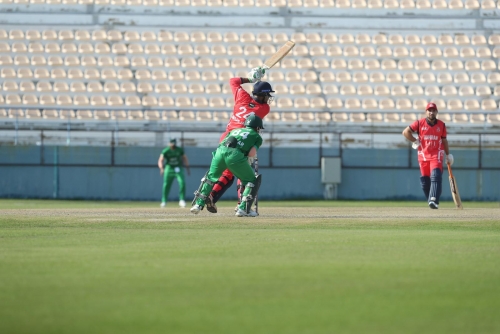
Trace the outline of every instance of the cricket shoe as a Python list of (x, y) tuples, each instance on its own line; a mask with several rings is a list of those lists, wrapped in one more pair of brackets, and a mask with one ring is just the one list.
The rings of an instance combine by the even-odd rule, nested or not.
[(198, 214), (203, 208), (203, 207), (197, 204), (195, 204), (195, 206), (194, 204), (190, 210), (190, 212), (194, 214)]
[(235, 216), (240, 217), (257, 217), (259, 214), (256, 212), (252, 210), (251, 209), (249, 213), (245, 213), (247, 212), (241, 209), (239, 207), (235, 214)]
[(181, 208), (185, 208), (186, 207), (186, 203), (185, 200), (181, 200), (179, 201), (179, 205)]
[(240, 204), (242, 203), (238, 202), (234, 210), (234, 212), (237, 212), (239, 209)]
[(428, 203), (430, 208), (433, 209), (438, 209), (438, 204), (437, 204), (433, 201), (429, 201), (429, 203)]
[(208, 211), (212, 213), (217, 213), (217, 208), (214, 202), (213, 201), (213, 197), (211, 194), (205, 199), (205, 203), (207, 210)]
[(162, 202), (160, 206), (162, 208), (166, 207), (166, 202)]

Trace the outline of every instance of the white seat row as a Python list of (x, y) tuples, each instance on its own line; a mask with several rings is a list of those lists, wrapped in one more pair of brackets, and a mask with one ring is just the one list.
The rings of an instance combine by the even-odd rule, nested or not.
[(96, 93), (102, 92), (109, 93), (116, 93), (135, 94), (133, 93), (147, 94), (151, 93), (162, 94), (170, 93), (177, 94), (208, 94), (212, 95), (217, 94), (230, 94), (230, 89), (227, 84), (223, 85), (216, 83), (209, 83), (205, 84), (199, 83), (191, 83), (187, 85), (184, 83), (160, 83), (152, 84), (148, 82), (140, 82), (136, 84), (132, 82), (123, 82), (107, 81), (103, 84), (98, 81), (89, 81), (88, 83), (79, 81), (74, 81), (70, 83), (63, 81), (55, 81), (53, 84), (48, 81), (39, 81), (36, 84), (30, 81), (23, 81), (18, 84), (16, 81), (10, 81), (6, 80), (1, 86), (1, 90), (5, 92), (19, 92), (30, 93), (37, 92), (44, 93), (49, 92), (64, 93), (68, 92), (77, 93), (85, 93), (83, 92)]
[[(93, 95), (89, 96), (82, 94), (61, 94), (57, 95), (45, 94), (38, 96), (34, 94), (25, 94), (21, 96), (16, 94), (8, 94), (4, 97), (0, 95), (0, 103), (8, 105), (51, 106), (86, 106), (101, 107), (105, 106), (150, 107), (172, 107), (185, 108), (189, 107), (200, 108), (231, 108), (234, 102), (231, 96), (225, 100), (220, 97), (207, 98), (203, 96), (190, 98), (185, 96), (172, 97), (168, 96), (157, 97), (153, 96), (145, 96), (141, 98), (135, 95), (127, 96), (123, 99), (120, 95)], [(354, 97), (347, 97), (343, 100), (339, 98), (330, 98), (326, 100), (321, 97), (297, 97), (293, 99), (288, 97), (279, 97), (275, 106), (279, 109), (344, 109), (380, 109), (389, 110), (393, 109), (402, 110), (424, 110), (428, 99), (416, 99), (412, 101), (402, 97), (398, 99), (384, 98), (379, 99), (369, 98), (361, 99)], [(433, 99), (438, 106), (438, 110), (468, 110), (472, 111), (485, 110), (498, 110), (497, 102), (492, 99), (485, 99), (481, 101), (474, 99), (463, 100), (452, 98), (447, 100), (439, 99)]]
[(174, 97), (168, 96), (157, 97), (153, 96), (144, 96), (141, 98), (134, 95), (127, 96), (123, 98), (119, 95), (110, 95), (106, 96), (100, 95), (95, 95), (89, 96), (82, 94), (61, 94), (57, 95), (47, 94), (42, 94), (38, 96), (34, 94), (25, 94), (21, 96), (17, 94), (7, 94), (5, 97), (0, 94), (0, 104), (11, 105), (15, 106), (20, 105), (35, 106), (46, 106), (50, 107), (57, 106), (103, 107), (108, 106), (116, 107), (125, 106), (132, 108), (153, 107), (171, 107), (186, 108), (190, 107), (199, 108), (233, 108), (234, 102), (232, 97), (224, 99), (220, 97), (213, 97), (208, 99), (203, 96), (190, 98), (185, 96)]
[[(0, 118), (16, 118), (58, 120), (62, 120), (74, 118), (82, 120), (90, 120), (105, 121), (109, 120), (124, 121), (213, 121), (227, 122), (230, 113), (223, 111), (182, 111), (177, 111), (131, 110), (127, 111), (121, 110), (68, 110), (46, 109), (41, 110), (35, 109), (0, 109)], [(397, 113), (393, 112), (387, 112), (383, 113), (375, 112), (366, 113), (362, 112), (292, 112), (288, 111), (282, 112), (273, 111), (266, 118), (266, 122), (361, 122), (410, 123), (419, 118), (417, 114), (410, 112)], [(446, 122), (466, 124), (480, 124), (488, 123), (500, 125), (500, 114), (464, 113), (456, 113), (450, 114), (440, 113), (438, 118)]]
[[(64, 81), (56, 81), (52, 84), (51, 82), (42, 80), (36, 83), (29, 81), (21, 81), (18, 85), (16, 81), (5, 80), (0, 88), (5, 92), (22, 92), (26, 93), (39, 92), (54, 92), (61, 93), (65, 92), (80, 93), (84, 92), (95, 93), (104, 92), (108, 93), (145, 94), (164, 94), (168, 93), (177, 94), (205, 94), (214, 95), (218, 94), (231, 95), (231, 90), (228, 84), (192, 82), (188, 85), (183, 82), (171, 83), (162, 82), (153, 84), (147, 81), (139, 83), (107, 81), (103, 84), (98, 81), (91, 81), (87, 82), (75, 81), (68, 83)], [(357, 85), (347, 84), (340, 85), (325, 83), (321, 85), (314, 83), (305, 84), (296, 83), (294, 84), (277, 84), (273, 86), (277, 96), (294, 95), (323, 95), (330, 96), (343, 95), (347, 96), (351, 95), (368, 96), (372, 95), (379, 96), (441, 96), (448, 97), (456, 96), (469, 97), (473, 96), (484, 97), (494, 96), (500, 98), (500, 86), (491, 87), (486, 85), (479, 85), (475, 87), (467, 85), (446, 85), (442, 86), (432, 85), (423, 86), (412, 84), (408, 86), (397, 84), (389, 86), (382, 84), (365, 84), (361, 83)]]
[[(168, 57), (164, 58), (155, 56), (146, 58), (141, 56), (118, 56), (114, 57), (104, 56), (95, 57), (91, 56), (61, 56), (55, 55), (45, 57), (41, 55), (34, 56), (18, 55), (13, 57), (3, 54), (0, 58), (0, 66), (36, 66), (95, 67), (139, 67), (158, 68), (162, 67), (192, 69), (196, 68), (239, 69), (248, 69), (262, 65), (262, 60), (258, 58), (245, 59), (237, 57), (225, 58), (219, 57), (215, 58), (205, 57), (196, 58), (192, 57)], [(491, 59), (478, 60), (472, 59), (466, 61), (456, 60), (447, 61), (440, 59), (431, 61), (425, 60), (403, 60), (397, 61), (390, 59), (380, 61), (376, 59), (334, 59), (320, 58), (313, 60), (306, 58), (295, 59), (291, 58), (284, 58), (274, 69), (312, 69), (322, 70), (329, 69), (342, 70), (346, 69), (355, 70), (375, 70), (379, 69), (388, 70), (411, 70), (424, 71), (428, 70), (441, 71), (449, 70), (454, 71), (493, 71), (497, 70), (497, 64)]]
[[(319, 74), (319, 80), (324, 83), (341, 82), (364, 82), (379, 83), (388, 82), (392, 83), (396, 82), (415, 83), (431, 83), (436, 82), (443, 85), (452, 83), (459, 84), (466, 84), (470, 82), (477, 84), (488, 83), (492, 85), (500, 84), (500, 73), (496, 72), (486, 74), (481, 72), (473, 73), (470, 75), (466, 72), (458, 72), (451, 74), (448, 72), (425, 72), (420, 74), (413, 72), (401, 73), (396, 71), (387, 73), (377, 72), (368, 73), (360, 71), (352, 73), (345, 71), (336, 72), (324, 71)], [(284, 81), (284, 75), (280, 72), (271, 72), (269, 76), (269, 82), (275, 82)]]
[(364, 0), (265, 0), (161, 0), (0, 0), (0, 4), (35, 4), (64, 5), (88, 5), (92, 4), (99, 5), (126, 6), (168, 6), (185, 7), (189, 6), (198, 7), (278, 7), (300, 8), (302, 7), (311, 8), (319, 7), (321, 8), (362, 9), (402, 9), (406, 10), (417, 9), (427, 9), (452, 10), (463, 9), (472, 10), (481, 8), (487, 10), (497, 9), (497, 6), (494, 0), (485, 0), (481, 1), (475, 0), (451, 0), (448, 2), (444, 0)]
[(470, 34), (458, 33), (454, 34), (440, 33), (418, 35), (413, 33), (401, 34), (395, 32), (379, 33), (375, 34), (361, 33), (356, 34), (327, 32), (322, 33), (316, 32), (303, 33), (299, 32), (289, 34), (284, 32), (268, 33), (238, 32), (200, 31), (139, 31), (129, 30), (125, 31), (115, 30), (61, 30), (57, 31), (52, 29), (28, 30), (24, 31), (19, 29), (7, 30), (0, 29), (0, 40), (20, 41), (25, 39), (29, 41), (53, 41), (70, 42), (74, 40), (81, 42), (119, 42), (123, 41), (127, 43), (145, 42), (178, 43), (230, 43), (249, 43), (281, 45), (288, 40), (292, 40), (298, 44), (321, 44), (330, 45), (335, 44), (348, 45), (352, 44), (363, 45), (416, 45), (431, 46), (435, 45), (448, 46), (471, 46), (500, 45), (500, 34), (496, 33), (492, 34), (487, 37), (478, 32)]
[[(240, 56), (253, 57), (273, 55), (277, 50), (276, 46), (269, 44), (259, 46), (252, 44), (243, 46), (236, 44), (226, 46), (222, 44), (215, 44), (210, 47), (204, 44), (197, 45), (185, 44), (164, 44), (148, 43), (144, 45), (137, 43), (126, 44), (122, 43), (114, 43), (110, 45), (104, 42), (98, 42), (94, 44), (84, 42), (77, 44), (69, 42), (65, 42), (60, 45), (55, 42), (47, 42), (45, 45), (39, 42), (15, 42), (11, 45), (7, 42), (0, 42), (0, 53), (15, 53), (82, 54), (91, 55), (95, 54), (104, 55), (110, 54), (121, 55), (138, 55), (145, 54), (149, 55), (186, 56), (205, 56), (209, 55), (218, 56)], [(495, 47), (492, 52), (487, 46), (464, 46), (460, 47), (452, 46), (415, 46), (408, 48), (404, 46), (380, 46), (376, 48), (372, 46), (365, 46), (347, 45), (343, 47), (335, 45), (325, 47), (321, 45), (296, 45), (292, 52), (293, 57), (361, 57), (396, 58), (400, 59), (409, 58), (426, 58), (430, 59), (451, 58), (461, 58), (465, 59), (478, 58), (487, 59), (491, 57), (500, 58), (500, 46)]]

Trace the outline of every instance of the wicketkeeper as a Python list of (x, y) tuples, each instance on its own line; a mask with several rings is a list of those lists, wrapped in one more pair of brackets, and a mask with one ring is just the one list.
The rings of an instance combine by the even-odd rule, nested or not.
[(251, 209), (261, 183), (261, 175), (256, 176), (250, 164), (256, 155), (259, 148), (262, 144), (262, 138), (258, 132), (263, 128), (263, 123), (261, 118), (255, 115), (249, 115), (244, 123), (244, 128), (235, 129), (230, 132), (224, 139), (213, 154), (213, 158), (209, 170), (203, 178), (199, 188), (195, 193), (195, 197), (192, 208), (189, 210), (196, 215), (203, 209), (205, 205), (213, 205), (210, 193), (212, 189), (223, 172), (227, 169), (239, 179), (244, 187), (240, 203), (236, 211), (236, 216), (241, 217), (255, 217), (259, 214)]
[[(232, 114), (226, 128), (226, 132), (221, 135), (220, 142), (225, 139), (228, 133), (235, 129), (244, 127), (245, 120), (251, 115), (255, 115), (262, 119), (270, 113), (270, 104), (273, 100), (271, 93), (274, 93), (270, 84), (264, 81), (260, 81), (265, 74), (265, 68), (257, 67), (248, 72), (247, 78), (231, 78), (229, 83), (232, 91), (235, 102)], [(228, 168), (222, 174), (214, 186), (210, 195), (212, 199), (206, 202), (207, 210), (212, 213), (217, 213), (217, 208), (215, 204), (229, 187), (230, 188), (234, 181), (234, 175)], [(251, 96), (240, 86), (245, 83), (255, 83)], [(244, 189), (240, 180), (238, 183), (238, 197), (241, 198), (241, 191)]]
[[(449, 153), (449, 148), (447, 138), (447, 133), (445, 123), (437, 119), (438, 110), (435, 103), (429, 102), (426, 107), (426, 117), (414, 122), (403, 131), (404, 137), (413, 143), (412, 147), (418, 150), (418, 158), (421, 174), (421, 186), (428, 201), (428, 204), (431, 209), (438, 209), (440, 196), (442, 189), (442, 174), (444, 158), (445, 153), (447, 161), (452, 165), (454, 161), (453, 155)], [(413, 137), (413, 133), (418, 133), (418, 138)]]

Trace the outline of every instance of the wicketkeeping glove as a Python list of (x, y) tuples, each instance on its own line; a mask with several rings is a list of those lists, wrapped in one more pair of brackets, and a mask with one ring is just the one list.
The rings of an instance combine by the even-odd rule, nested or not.
[(412, 143), (412, 148), (414, 149), (418, 149), (418, 148), (420, 145), (420, 141), (417, 139), (416, 141)]
[(452, 154), (448, 154), (447, 156), (446, 154), (446, 162), (450, 164), (451, 165), (453, 165), (454, 162), (454, 158)]
[(254, 68), (249, 72), (247, 76), (250, 83), (254, 83), (260, 81), (265, 74), (265, 69), (260, 67), (255, 67), (257, 68)]

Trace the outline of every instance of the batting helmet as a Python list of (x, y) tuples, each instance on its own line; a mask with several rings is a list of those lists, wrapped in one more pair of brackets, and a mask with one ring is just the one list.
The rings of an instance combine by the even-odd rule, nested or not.
[(246, 127), (250, 127), (255, 129), (260, 128), (260, 129), (264, 129), (262, 119), (258, 116), (254, 114), (251, 114), (245, 121), (244, 126)]
[(270, 83), (263, 81), (259, 81), (261, 82), (258, 82), (254, 85), (252, 93), (255, 95), (260, 96), (270, 96), (270, 93), (272, 93), (276, 92), (272, 90), (272, 85), (271, 87)]

